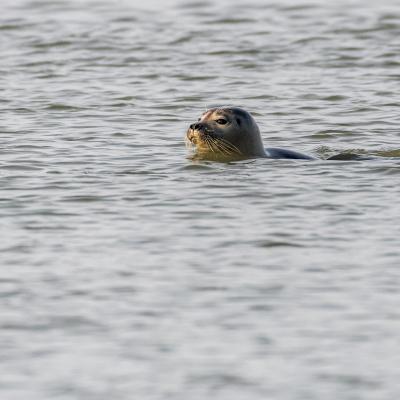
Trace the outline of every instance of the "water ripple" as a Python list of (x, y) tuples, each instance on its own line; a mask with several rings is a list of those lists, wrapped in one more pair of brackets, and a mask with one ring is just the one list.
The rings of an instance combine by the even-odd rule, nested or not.
[[(400, 173), (398, 86), (400, 10), (396, 1), (365, 2), (356, 0), (350, 2), (242, 1), (199, 2), (175, 0), (134, 2), (19, 0), (4, 0), (0, 22), (2, 46), (0, 201), (2, 226), (0, 294), (0, 340), (2, 344), (0, 397), (6, 399), (102, 398), (247, 399), (397, 398), (399, 273), (398, 185), (395, 177)], [(314, 154), (319, 160), (308, 162), (263, 159), (231, 163), (215, 163), (191, 159), (183, 140), (187, 126), (209, 107), (223, 104), (242, 106), (252, 112), (259, 125), (265, 146), (289, 148)]]

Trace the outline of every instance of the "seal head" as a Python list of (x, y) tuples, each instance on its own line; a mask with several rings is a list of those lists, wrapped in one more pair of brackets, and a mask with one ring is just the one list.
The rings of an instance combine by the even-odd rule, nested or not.
[(252, 116), (246, 111), (242, 109), (234, 107), (229, 108), (213, 108), (205, 112), (198, 120), (198, 122), (191, 124), (187, 132), (186, 136), (189, 142), (195, 145), (199, 155), (210, 155), (214, 157), (219, 156), (222, 158), (235, 158), (240, 159), (262, 157), (266, 157), (258, 127)]
[(252, 116), (246, 111), (240, 108), (234, 107), (225, 107), (221, 108), (212, 108), (203, 113), (196, 123), (191, 124), (186, 133), (187, 143), (195, 145), (197, 150), (195, 158), (199, 158), (215, 160), (236, 160), (261, 157), (268, 158), (312, 159), (312, 157), (290, 150), (276, 148), (264, 149), (259, 129), (257, 124)]

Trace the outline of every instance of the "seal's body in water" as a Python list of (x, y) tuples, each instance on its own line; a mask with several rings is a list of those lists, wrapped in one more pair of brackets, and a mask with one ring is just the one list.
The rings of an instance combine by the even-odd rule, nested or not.
[(186, 136), (190, 143), (195, 144), (197, 152), (196, 156), (200, 158), (209, 159), (230, 159), (228, 160), (255, 158), (288, 159), (296, 159), (313, 160), (314, 158), (305, 154), (290, 150), (278, 148), (268, 148), (264, 149), (259, 129), (253, 117), (246, 111), (240, 108), (234, 107), (225, 107), (223, 108), (214, 108), (207, 111), (199, 118), (198, 122), (191, 124), (187, 132)]

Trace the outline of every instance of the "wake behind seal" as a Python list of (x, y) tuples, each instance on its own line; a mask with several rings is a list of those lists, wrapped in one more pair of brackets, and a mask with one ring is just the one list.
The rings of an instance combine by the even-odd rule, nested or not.
[(215, 160), (240, 160), (252, 158), (293, 159), (315, 160), (311, 156), (287, 149), (275, 148), (264, 148), (258, 126), (253, 117), (246, 110), (236, 107), (224, 107), (222, 108), (213, 108), (208, 110), (199, 118), (197, 122), (190, 125), (186, 133), (186, 138), (189, 143), (196, 146), (196, 157), (199, 158)]

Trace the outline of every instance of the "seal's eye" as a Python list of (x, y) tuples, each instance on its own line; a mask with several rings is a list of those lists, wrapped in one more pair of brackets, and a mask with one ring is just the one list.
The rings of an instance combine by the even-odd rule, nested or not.
[(226, 119), (220, 118), (221, 119), (217, 119), (216, 122), (221, 125), (223, 125), (227, 124), (228, 121)]

